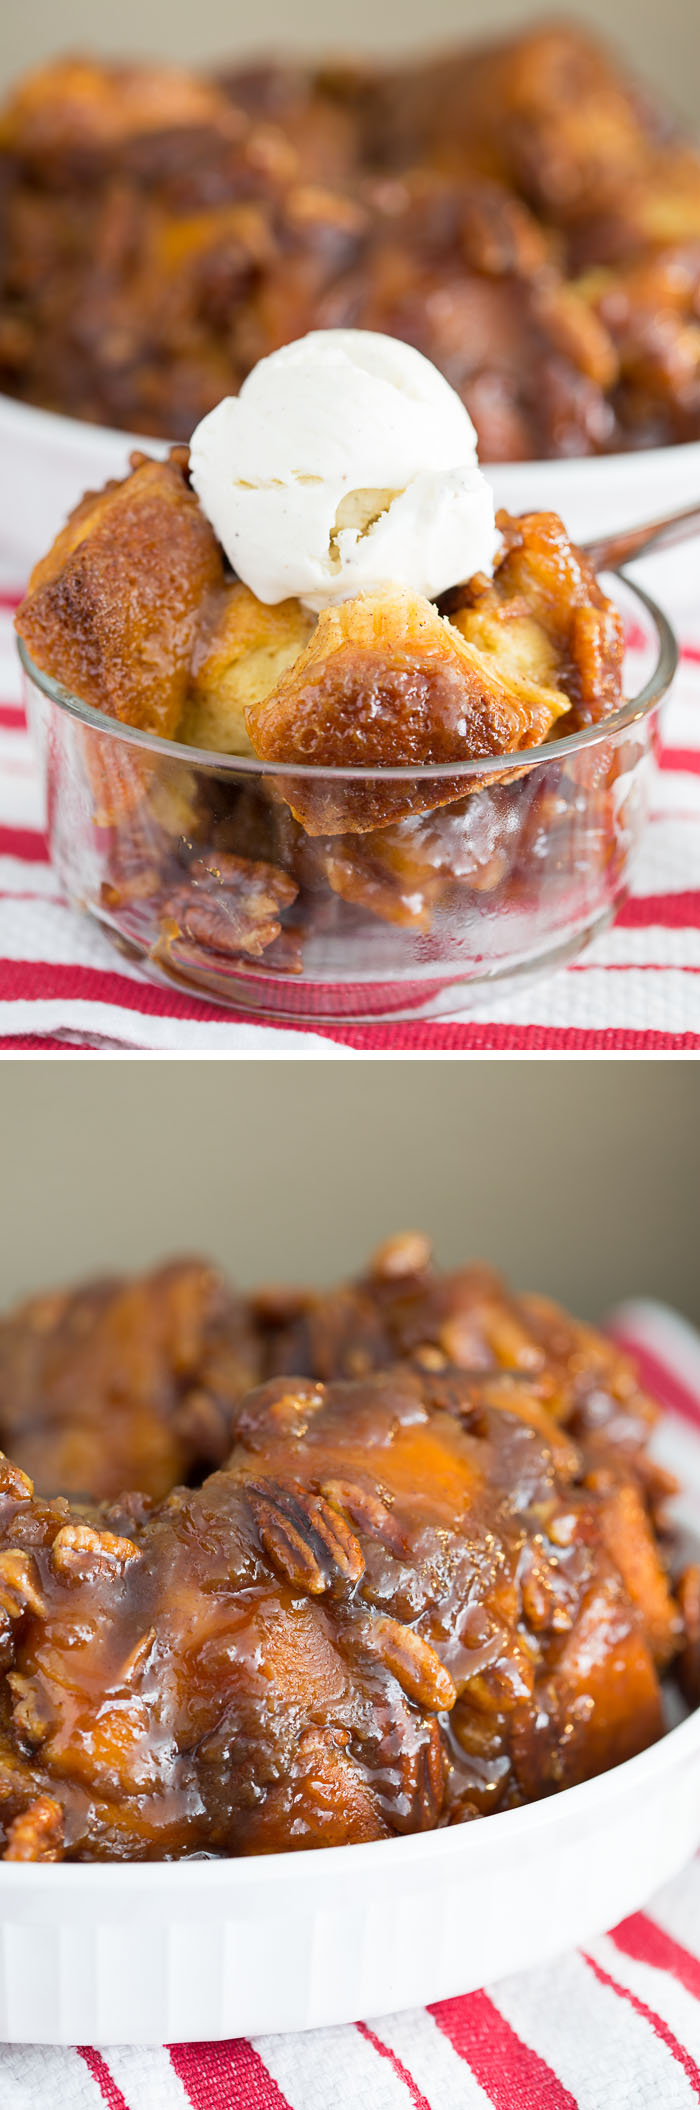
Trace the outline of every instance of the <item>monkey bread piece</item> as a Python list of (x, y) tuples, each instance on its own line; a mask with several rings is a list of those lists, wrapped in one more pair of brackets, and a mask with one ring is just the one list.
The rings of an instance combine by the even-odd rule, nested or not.
[(429, 1240), (414, 1230), (387, 1239), (356, 1282), (321, 1292), (258, 1292), (252, 1299), (252, 1312), (262, 1338), (263, 1365), (271, 1374), (293, 1369), (322, 1380), (359, 1376), (391, 1364), (408, 1362), (436, 1374), (455, 1368), (489, 1376), (502, 1371), (526, 1385), (585, 1453), (588, 1469), (609, 1468), (618, 1461), (625, 1479), (637, 1479), (653, 1509), (669, 1492), (668, 1476), (648, 1456), (647, 1445), (659, 1411), (641, 1387), (633, 1362), (610, 1340), (540, 1295), (514, 1293), (493, 1270), (476, 1263), (441, 1273), (433, 1264)]
[(268, 699), (246, 711), (246, 723), (255, 752), (266, 760), (317, 765), (330, 773), (324, 783), (286, 780), (283, 787), (292, 810), (310, 835), (365, 832), (379, 825), (459, 799), (465, 789), (458, 779), (357, 784), (330, 776), (334, 769), (464, 763), (477, 756), (505, 754), (539, 744), (569, 707), (562, 691), (509, 671), (503, 678), (497, 660), (470, 643), (423, 596), (395, 587), (329, 607), (320, 615), (308, 645)]
[(200, 1261), (180, 1260), (133, 1279), (97, 1281), (82, 1288), (37, 1296), (0, 1319), (0, 1437), (44, 1491), (105, 1500), (134, 1488), (155, 1498), (226, 1457), (235, 1403), (259, 1374), (257, 1345), (243, 1306), (215, 1271)]
[(308, 642), (315, 621), (294, 598), (272, 606), (261, 603), (245, 585), (236, 581), (214, 602), (210, 627), (204, 623), (195, 645), (190, 690), (178, 734), (179, 739), (192, 746), (247, 756), (254, 754), (246, 726), (246, 710), (264, 702)]
[(269, 1382), (247, 1396), (239, 1410), (236, 1446), (225, 1466), (196, 1490), (179, 1489), (132, 1533), (85, 1522), (64, 1504), (37, 1502), (27, 1478), (6, 1462), (0, 1472), (0, 1589), (6, 1669), (4, 1749), (0, 1754), (3, 1834), (8, 1854), (122, 1859), (295, 1850), (420, 1831), (546, 1795), (634, 1754), (663, 1733), (661, 1694), (642, 1602), (634, 1602), (606, 1537), (601, 1498), (583, 1483), (578, 1450), (513, 1380), (489, 1390), (466, 1374), (397, 1369), (370, 1378), (326, 1386), (291, 1376)]
[(561, 686), (572, 706), (564, 732), (573, 732), (614, 712), (621, 705), (624, 634), (620, 613), (604, 593), (584, 553), (571, 543), (557, 514), (542, 511), (513, 517), (502, 510), (496, 518), (504, 540), (491, 582), (480, 576), (446, 597), (453, 626), (483, 651), (492, 653), (505, 674), (516, 680), (520, 670), (532, 680)]
[(218, 89), (185, 68), (149, 65), (107, 65), (88, 57), (59, 58), (20, 79), (3, 110), (0, 126), (0, 145), (12, 151), (38, 156), (87, 146), (112, 144), (146, 132), (201, 126), (218, 114), (221, 98)]
[[(18, 83), (0, 115), (0, 386), (24, 401), (129, 431), (186, 439), (206, 410), (240, 386), (258, 359), (309, 331), (334, 325), (378, 328), (420, 347), (457, 388), (475, 420), (483, 459), (566, 458), (698, 436), (700, 404), (691, 383), (697, 303), (700, 158), (603, 45), (572, 24), (552, 22), (399, 67), (279, 64), (199, 74), (168, 66), (103, 64), (87, 56), (57, 61)], [(654, 339), (649, 288), (626, 280), (628, 267), (660, 258), (676, 288), (661, 305), (661, 342)], [(578, 277), (599, 265), (610, 270), (609, 296), (600, 307)]]
[(15, 624), (36, 666), (69, 689), (83, 702), (141, 730), (168, 738), (175, 736), (185, 701), (195, 634), (205, 596), (223, 581), (222, 559), (212, 529), (187, 484), (182, 453), (174, 450), (167, 463), (134, 456), (131, 474), (122, 482), (108, 484), (103, 492), (84, 497), (45, 558), (36, 566)]
[(437, 910), (448, 910), (463, 888), (478, 896), (495, 893), (507, 878), (517, 858), (532, 799), (533, 784), (526, 774), (519, 784), (492, 785), (444, 808), (414, 816), (368, 834), (307, 838), (296, 858), (301, 877), (311, 884), (316, 871), (342, 899), (390, 924), (419, 931), (430, 931)]
[(638, 84), (624, 77), (603, 44), (578, 25), (553, 21), (455, 53), (415, 72), (407, 109), (427, 159), (455, 170), (477, 168), (513, 188), (548, 223), (564, 227), (624, 192), (642, 173), (669, 124)]

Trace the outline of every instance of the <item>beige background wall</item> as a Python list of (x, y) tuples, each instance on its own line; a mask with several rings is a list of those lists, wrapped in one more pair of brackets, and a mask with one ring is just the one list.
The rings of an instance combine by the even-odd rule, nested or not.
[(423, 1225), (433, 1234), (441, 1262), (483, 1256), (505, 1268), (520, 1285), (548, 1290), (588, 1316), (600, 1315), (620, 1296), (649, 1292), (673, 1301), (699, 1322), (700, 1067), (697, 1063), (436, 1061), (389, 1063), (58, 1061), (5, 1062), (0, 1083), (0, 1163), (2, 1170), (0, 1300), (80, 1273), (140, 1265), (178, 1249), (211, 1252), (245, 1283), (273, 1278), (327, 1280), (358, 1268), (367, 1250), (393, 1229)]
[[(179, 59), (208, 59), (226, 52), (260, 50), (272, 43), (279, 48), (321, 50), (393, 49), (458, 38), (467, 32), (488, 30), (548, 12), (532, 0), (425, 0), (352, 0), (352, 6), (328, 6), (328, 0), (299, 0), (295, 8), (286, 0), (257, 0), (254, 8), (225, 0), (105, 0), (9, 0), (0, 0), (0, 83), (59, 49), (89, 47), (109, 52), (148, 52)], [(692, 117), (697, 117), (700, 81), (700, 5), (691, 0), (614, 0), (578, 0), (577, 15), (616, 38), (638, 65)]]

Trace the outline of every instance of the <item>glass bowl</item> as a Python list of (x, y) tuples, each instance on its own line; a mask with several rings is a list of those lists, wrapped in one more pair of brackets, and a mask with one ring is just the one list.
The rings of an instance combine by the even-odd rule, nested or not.
[(610, 584), (625, 621), (624, 705), (600, 725), (515, 755), (482, 758), (453, 766), (335, 769), (261, 762), (186, 747), (123, 726), (83, 703), (36, 669), (20, 642), (28, 711), (41, 763), (49, 850), (63, 890), (75, 905), (94, 917), (152, 977), (238, 1008), (300, 1022), (432, 1015), (483, 1002), (485, 984), (551, 968), (573, 957), (609, 920), (627, 892), (647, 810), (659, 709), (675, 670), (677, 654), (673, 631), (655, 602), (621, 573)]

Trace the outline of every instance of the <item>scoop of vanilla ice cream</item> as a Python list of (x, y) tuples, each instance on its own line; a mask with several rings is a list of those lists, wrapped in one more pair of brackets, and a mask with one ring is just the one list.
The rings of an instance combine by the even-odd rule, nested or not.
[(190, 447), (192, 484), (236, 573), (261, 601), (272, 604), (297, 595), (316, 613), (333, 603), (398, 582), (431, 598), (479, 570), (489, 570), (498, 543), (491, 492), (476, 462), (476, 433), (463, 403), (438, 370), (415, 349), (391, 337), (358, 330), (315, 331), (262, 360), (247, 377), (238, 396), (224, 399), (195, 429)]

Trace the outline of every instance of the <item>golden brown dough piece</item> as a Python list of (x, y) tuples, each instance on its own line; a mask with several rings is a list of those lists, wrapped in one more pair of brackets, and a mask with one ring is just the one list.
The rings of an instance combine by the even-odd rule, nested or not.
[(620, 1459), (624, 1476), (638, 1479), (653, 1506), (662, 1504), (671, 1483), (646, 1450), (659, 1409), (640, 1386), (633, 1362), (614, 1343), (540, 1295), (514, 1293), (493, 1270), (477, 1263), (443, 1273), (434, 1267), (429, 1239), (417, 1231), (387, 1239), (357, 1282), (323, 1292), (261, 1290), (252, 1297), (252, 1312), (263, 1337), (264, 1367), (271, 1373), (293, 1369), (322, 1380), (355, 1377), (400, 1361), (440, 1374), (453, 1367), (473, 1373), (505, 1373), (519, 1378), (584, 1449), (592, 1470)]
[(33, 1298), (0, 1320), (0, 1438), (46, 1494), (67, 1493), (95, 1500), (114, 1498), (130, 1488), (160, 1499), (178, 1482), (200, 1474), (226, 1457), (235, 1403), (259, 1375), (258, 1348), (244, 1306), (213, 1268), (198, 1260), (180, 1260), (133, 1279), (110, 1279)]
[(314, 619), (295, 598), (272, 606), (261, 603), (245, 585), (236, 581), (213, 603), (209, 627), (203, 625), (195, 644), (190, 691), (178, 737), (187, 744), (250, 757), (253, 752), (246, 725), (246, 711), (264, 701), (302, 652), (313, 630)]
[(400, 1369), (328, 1388), (296, 1377), (272, 1381), (246, 1397), (238, 1415), (236, 1447), (225, 1468), (196, 1491), (179, 1490), (132, 1532), (87, 1524), (64, 1505), (38, 1503), (27, 1480), (5, 1461), (0, 1478), (0, 1597), (3, 1625), (5, 1720), (0, 1785), (9, 1854), (56, 1856), (59, 1810), (64, 1852), (77, 1859), (268, 1851), (378, 1838), (469, 1818), (559, 1789), (634, 1754), (661, 1734), (663, 1719), (655, 1656), (658, 1635), (640, 1594), (634, 1602), (609, 1547), (602, 1500), (585, 1482), (578, 1450), (516, 1381)]
[[(508, 753), (539, 744), (569, 707), (565, 693), (510, 666), (503, 672), (494, 651), (485, 653), (466, 639), (425, 598), (398, 587), (323, 610), (306, 648), (268, 698), (245, 713), (253, 750), (266, 760), (316, 764), (331, 771), (341, 766), (381, 769), (387, 766), (462, 763), (476, 756)], [(350, 831), (363, 833), (387, 821), (442, 805), (460, 796), (460, 781), (438, 778), (418, 782), (359, 785), (330, 779), (319, 786), (288, 779), (283, 784), (291, 809), (310, 835)]]
[(605, 594), (583, 552), (572, 544), (558, 515), (541, 511), (514, 517), (501, 510), (496, 519), (504, 539), (491, 582), (479, 577), (447, 597), (452, 624), (474, 645), (493, 656), (504, 677), (516, 684), (521, 673), (528, 680), (558, 684), (572, 706), (563, 731), (570, 732), (609, 715), (621, 704), (624, 633), (620, 613)]
[(128, 478), (82, 499), (48, 554), (35, 568), (15, 625), (37, 667), (94, 707), (127, 724), (167, 738), (175, 735), (185, 700), (196, 629), (207, 595), (223, 583), (222, 559), (212, 529), (186, 482), (183, 455), (176, 450), (164, 464), (136, 455)]

